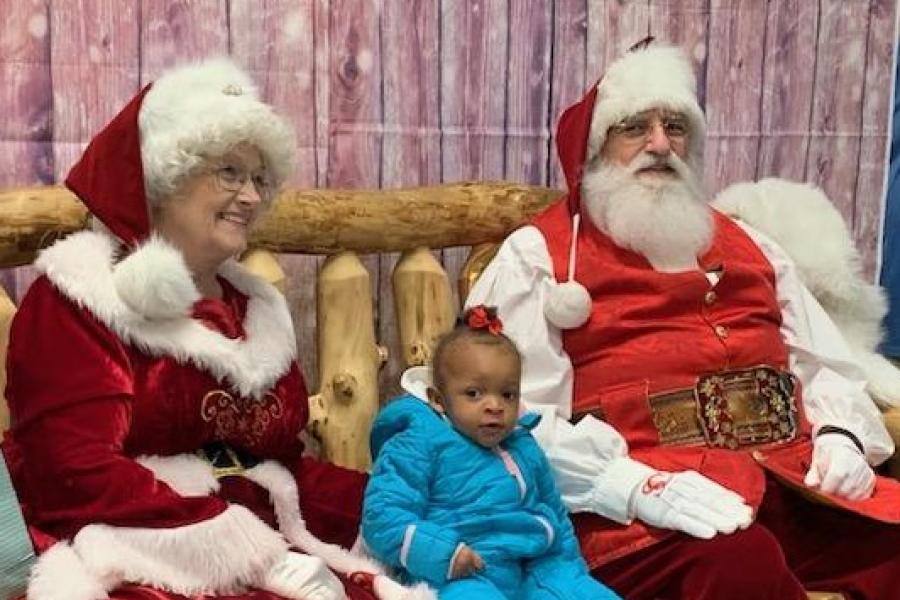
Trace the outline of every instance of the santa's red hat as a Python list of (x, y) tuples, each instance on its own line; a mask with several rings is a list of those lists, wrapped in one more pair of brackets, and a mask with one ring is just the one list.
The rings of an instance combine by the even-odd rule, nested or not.
[(137, 245), (148, 237), (151, 229), (149, 215), (150, 205), (170, 196), (190, 173), (199, 167), (205, 158), (220, 156), (239, 143), (246, 142), (258, 148), (276, 186), (282, 184), (293, 168), (295, 142), (291, 127), (258, 97), (257, 89), (248, 75), (228, 59), (221, 58), (171, 69), (141, 91), (91, 142), (66, 179), (66, 184), (110, 231), (129, 245)]
[(706, 127), (705, 118), (697, 100), (695, 75), (690, 61), (681, 49), (664, 45), (642, 44), (611, 64), (602, 78), (580, 101), (566, 109), (560, 119), (557, 136), (558, 153), (568, 186), (568, 204), (573, 221), (569, 260), (568, 280), (551, 287), (545, 305), (545, 315), (550, 322), (562, 329), (578, 328), (590, 317), (591, 303), (589, 294), (576, 280), (576, 243), (580, 220), (582, 178), (585, 165), (597, 157), (606, 139), (609, 128), (625, 118), (653, 108), (669, 109), (686, 115), (690, 126), (688, 160), (695, 167), (702, 165)]
[(653, 44), (630, 51), (611, 65), (597, 86), (597, 95), (594, 104), (585, 159), (590, 160), (600, 152), (610, 127), (628, 117), (653, 108), (667, 109), (684, 114), (688, 119), (691, 131), (689, 152), (692, 157), (702, 159), (706, 129), (705, 118), (697, 100), (696, 81), (691, 62), (681, 49), (670, 46)]

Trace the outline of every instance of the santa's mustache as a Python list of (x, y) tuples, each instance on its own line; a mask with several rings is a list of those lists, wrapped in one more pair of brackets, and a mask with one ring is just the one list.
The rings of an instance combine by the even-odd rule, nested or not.
[(685, 161), (673, 153), (663, 156), (647, 153), (642, 153), (633, 159), (625, 168), (626, 172), (630, 175), (634, 175), (641, 171), (650, 170), (663, 170), (667, 169), (671, 171), (679, 178), (683, 180), (690, 180), (693, 175), (692, 170)]

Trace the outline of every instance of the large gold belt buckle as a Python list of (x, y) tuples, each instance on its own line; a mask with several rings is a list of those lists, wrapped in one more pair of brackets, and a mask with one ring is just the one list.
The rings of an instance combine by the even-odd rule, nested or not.
[(699, 378), (694, 390), (699, 424), (708, 447), (734, 449), (744, 446), (790, 441), (796, 437), (798, 428), (798, 411), (793, 395), (795, 384), (791, 374), (767, 366), (705, 375)]

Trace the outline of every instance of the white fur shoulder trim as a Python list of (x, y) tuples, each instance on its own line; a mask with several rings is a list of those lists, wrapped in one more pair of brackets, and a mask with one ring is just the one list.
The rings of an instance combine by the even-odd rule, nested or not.
[[(175, 308), (151, 313), (140, 312), (142, 304), (132, 284), (140, 281), (142, 289), (153, 288), (160, 276), (167, 280), (163, 285), (176, 304), (199, 296), (194, 288), (185, 290), (185, 286), (194, 286), (186, 269), (182, 278), (160, 268), (160, 261), (143, 259), (144, 245), (126, 258), (131, 271), (125, 276), (116, 277), (118, 244), (110, 237), (99, 232), (83, 231), (71, 235), (43, 251), (36, 262), (37, 268), (44, 273), (61, 293), (78, 305), (88, 310), (125, 342), (153, 356), (170, 356), (181, 363), (189, 362), (213, 375), (219, 382), (226, 381), (241, 395), (259, 397), (287, 372), (296, 356), (296, 342), (289, 312), (284, 298), (274, 287), (244, 269), (234, 261), (227, 261), (218, 273), (250, 298), (244, 324), (246, 339), (240, 340), (230, 339), (190, 318), (184, 310)], [(146, 248), (157, 255), (166, 254), (165, 264), (172, 265), (171, 247), (159, 240), (152, 240)]]

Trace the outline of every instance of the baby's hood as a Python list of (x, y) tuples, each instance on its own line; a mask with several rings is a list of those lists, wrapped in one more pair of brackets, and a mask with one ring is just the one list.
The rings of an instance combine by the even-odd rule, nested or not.
[(390, 401), (378, 415), (373, 425), (370, 437), (370, 449), (373, 460), (377, 457), (382, 447), (393, 437), (414, 429), (421, 431), (424, 436), (435, 434), (446, 427), (438, 413), (423, 400), (410, 394), (406, 394)]

